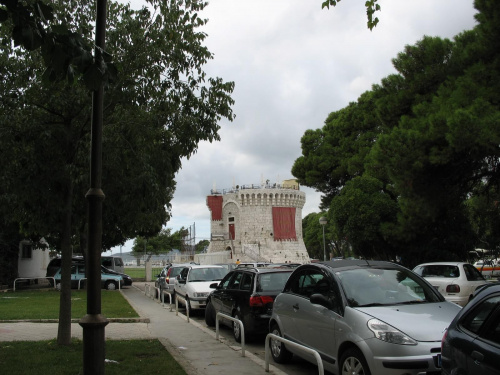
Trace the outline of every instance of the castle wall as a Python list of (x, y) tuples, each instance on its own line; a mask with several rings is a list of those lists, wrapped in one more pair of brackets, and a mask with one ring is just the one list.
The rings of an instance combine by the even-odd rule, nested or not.
[[(217, 252), (231, 249), (233, 260), (248, 261), (256, 261), (306, 263), (310, 261), (302, 238), (302, 209), (305, 203), (305, 193), (298, 190), (298, 186), (292, 186), (287, 189), (279, 188), (243, 189), (223, 194), (222, 220), (211, 221), (211, 243), (208, 252)], [(296, 240), (289, 240), (275, 241), (274, 236), (272, 207), (295, 207), (295, 222)], [(234, 231), (234, 240), (230, 238)]]

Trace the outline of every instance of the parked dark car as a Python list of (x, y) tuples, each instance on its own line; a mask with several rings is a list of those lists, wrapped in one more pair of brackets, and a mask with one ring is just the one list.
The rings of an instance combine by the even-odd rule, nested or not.
[[(217, 311), (243, 321), (245, 336), (268, 332), (268, 324), (271, 316), (274, 299), (281, 291), (293, 269), (281, 268), (238, 268), (227, 274), (221, 282), (209, 286), (216, 289), (209, 295), (205, 312), (205, 320), (208, 326), (214, 326)], [(237, 342), (241, 341), (240, 325), (227, 319), (222, 319), (221, 323), (232, 327), (234, 336)]]
[(470, 302), (456, 316), (445, 333), (442, 342), (442, 374), (448, 375), (452, 374), (469, 375), (475, 374), (486, 375), (500, 374), (500, 283), (483, 286), (477, 291)]
[(112, 274), (121, 276), (123, 279), (123, 285), (126, 286), (131, 286), (133, 282), (132, 278), (128, 275), (124, 273), (119, 272), (114, 270), (109, 269), (103, 266), (101, 266), (103, 272), (107, 274)]

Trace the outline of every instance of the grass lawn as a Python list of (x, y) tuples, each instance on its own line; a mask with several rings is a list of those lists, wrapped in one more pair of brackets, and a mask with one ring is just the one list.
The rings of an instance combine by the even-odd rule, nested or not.
[[(19, 375), (33, 374), (70, 375), (83, 374), (83, 341), (74, 339), (69, 347), (59, 347), (54, 339), (49, 341), (27, 342), (0, 342), (0, 374)], [(187, 374), (158, 340), (139, 340), (121, 341), (107, 340), (105, 348), (105, 374), (111, 375), (163, 374), (176, 375), (185, 375)]]
[[(19, 291), (0, 294), (0, 320), (47, 319), (58, 319), (59, 315), (59, 308), (60, 292), (52, 289), (46, 290)], [(101, 310), (103, 315), (108, 318), (135, 318), (140, 316), (137, 313), (119, 291), (112, 291), (102, 290), (101, 299), (102, 303)], [(87, 297), (86, 290), (72, 290), (71, 294), (72, 304), (72, 319), (79, 319), (86, 314)]]
[[(145, 267), (126, 267), (124, 273), (128, 275), (134, 280), (144, 280), (145, 278)], [(151, 279), (154, 281), (157, 277), (157, 275), (161, 272), (162, 268), (153, 267), (151, 273)]]
[(124, 273), (130, 276), (133, 280), (137, 279), (141, 279), (144, 280), (145, 278), (145, 267), (126, 267), (124, 271)]

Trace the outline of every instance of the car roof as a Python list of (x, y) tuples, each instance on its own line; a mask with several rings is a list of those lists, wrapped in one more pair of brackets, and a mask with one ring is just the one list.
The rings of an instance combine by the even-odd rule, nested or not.
[(192, 264), (185, 267), (195, 269), (204, 268), (224, 268), (224, 267), (217, 265), (192, 265)]
[(473, 294), (475, 300), (476, 297), (481, 298), (486, 295), (488, 295), (491, 293), (495, 293), (500, 292), (500, 281), (498, 282), (494, 282), (486, 284), (480, 286), (475, 290)]
[(272, 273), (287, 272), (289, 273), (293, 272), (293, 268), (279, 268), (273, 267), (275, 268), (267, 267), (242, 267), (240, 268), (236, 268), (231, 272), (237, 271), (241, 271), (257, 273)]
[[(397, 268), (401, 269), (405, 267), (398, 264), (391, 262), (386, 261), (372, 260), (357, 259), (353, 260), (348, 260), (326, 261), (317, 263), (313, 263), (307, 264), (316, 266), (318, 265), (322, 265), (335, 270), (342, 269), (359, 268), (378, 267), (382, 267), (386, 268), (388, 267), (393, 268)], [(302, 265), (295, 269), (302, 268), (307, 265)]]
[(454, 262), (433, 262), (423, 263), (416, 266), (417, 267), (421, 266), (436, 265), (441, 265), (450, 266), (457, 265), (455, 266), (466, 264), (470, 264), (466, 262), (462, 262), (456, 261)]

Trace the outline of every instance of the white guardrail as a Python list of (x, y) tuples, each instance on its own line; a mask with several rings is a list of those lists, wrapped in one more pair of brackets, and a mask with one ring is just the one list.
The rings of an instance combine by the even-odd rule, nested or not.
[(243, 322), (240, 320), (217, 311), (216, 316), (216, 339), (219, 340), (219, 318), (223, 317), (224, 318), (232, 321), (239, 324), (240, 328), (241, 336), (241, 346), (242, 356), (245, 357), (245, 335)]
[(166, 293), (169, 297), (169, 301), (170, 311), (172, 311), (172, 294), (170, 292), (163, 290), (161, 293), (161, 300), (163, 308), (165, 305), (165, 295)]
[(54, 277), (34, 277), (30, 278), (16, 278), (14, 281), (13, 287), (13, 291), (15, 292), (16, 286), (16, 282), (19, 280), (37, 280), (38, 282), (38, 279), (52, 279), (53, 283), (54, 289), (56, 288), (55, 280)]
[(190, 319), (190, 315), (189, 314), (190, 310), (189, 305), (184, 297), (180, 296), (177, 294), (176, 293), (175, 305), (176, 311), (176, 315), (178, 315), (178, 304), (179, 300), (184, 301), (184, 306), (185, 304), (186, 310), (187, 321), (189, 324)]
[(314, 355), (318, 365), (318, 371), (319, 375), (324, 375), (324, 369), (322, 361), (320, 356), (318, 352), (313, 349), (304, 346), (296, 343), (277, 335), (269, 333), (266, 337), (265, 344), (265, 371), (269, 373), (269, 367), (270, 347), (269, 343), (271, 339), (276, 340), (300, 350), (310, 354)]

